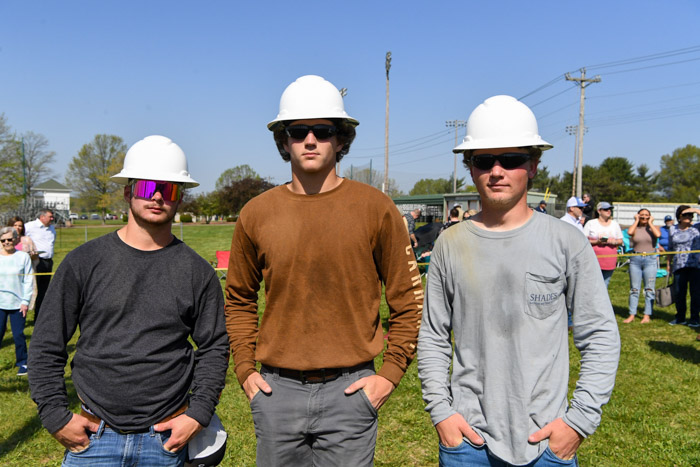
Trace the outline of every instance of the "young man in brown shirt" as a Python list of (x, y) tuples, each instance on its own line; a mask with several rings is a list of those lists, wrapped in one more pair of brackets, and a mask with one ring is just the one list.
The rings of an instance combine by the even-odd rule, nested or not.
[[(359, 123), (345, 112), (342, 98), (336, 87), (319, 76), (303, 76), (287, 87), (281, 98), (279, 116), (268, 125), (283, 159), (291, 164), (292, 180), (253, 199), (241, 211), (233, 237), (226, 289), (226, 318), (236, 375), (251, 403), (256, 432), (258, 465), (360, 465), (372, 465), (377, 431), (377, 410), (385, 403), (414, 357), (423, 298), (420, 276), (401, 215), (392, 200), (371, 186), (337, 177), (334, 166), (348, 151)], [(383, 283), (390, 312), (388, 342), (381, 369), (375, 374), (373, 360), (384, 348), (384, 332), (379, 314)], [(265, 283), (266, 309), (258, 326), (258, 292), (262, 279)], [(272, 205), (277, 214), (268, 215)], [(263, 365), (256, 371), (256, 361)]]

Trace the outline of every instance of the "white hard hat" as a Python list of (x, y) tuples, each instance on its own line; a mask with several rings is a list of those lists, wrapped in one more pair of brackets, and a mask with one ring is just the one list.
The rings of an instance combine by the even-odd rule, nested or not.
[(538, 133), (538, 127), (536, 119), (532, 111), (524, 104), (513, 97), (505, 95), (497, 95), (487, 99), (472, 112), (467, 122), (467, 130), (466, 135), (462, 143), (453, 149), (455, 153), (478, 149), (486, 149), (520, 147), (538, 147), (542, 150), (551, 149), (553, 146), (542, 139)]
[(124, 185), (128, 184), (130, 179), (139, 179), (176, 182), (183, 183), (185, 188), (197, 187), (199, 183), (190, 177), (186, 156), (180, 147), (167, 137), (156, 135), (152, 135), (140, 140), (130, 147), (125, 156), (123, 168), (121, 172), (111, 177), (113, 181)]
[(283, 93), (280, 100), (279, 112), (276, 118), (267, 125), (269, 130), (273, 130), (278, 123), (284, 121), (291, 121), (307, 119), (342, 119), (353, 125), (359, 125), (359, 121), (351, 117), (345, 112), (343, 98), (337, 88), (331, 83), (320, 76), (312, 75), (306, 75), (299, 78), (288, 86)]
[(185, 463), (185, 467), (210, 467), (219, 465), (222, 461), (225, 454), (228, 436), (217, 414), (215, 412), (211, 419), (210, 424), (202, 429), (188, 443), (188, 458)]

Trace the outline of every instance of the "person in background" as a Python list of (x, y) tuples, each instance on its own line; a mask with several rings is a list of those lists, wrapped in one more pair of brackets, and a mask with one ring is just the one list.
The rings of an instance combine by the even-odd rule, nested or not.
[(38, 257), (36, 247), (34, 243), (31, 238), (25, 235), (25, 227), (23, 219), (21, 217), (15, 216), (9, 220), (7, 225), (14, 228), (18, 233), (19, 237), (19, 241), (16, 246), (17, 251), (22, 251), (30, 255), (34, 261), (35, 257), (38, 263)]
[[(41, 209), (38, 218), (26, 224), (26, 235), (32, 239), (39, 256), (38, 263), (35, 268), (35, 273), (51, 273), (53, 270), (53, 261), (54, 245), (56, 237), (56, 230), (53, 224), (54, 216), (52, 209)], [(51, 280), (51, 275), (46, 274), (36, 276), (37, 288), (37, 293), (34, 311), (34, 322), (36, 323), (40, 313), (40, 309)]]
[[(664, 219), (664, 225), (660, 227), (660, 231), (661, 235), (658, 243), (659, 251), (663, 252), (671, 250), (669, 244), (671, 231), (674, 227), (673, 217), (670, 215), (666, 215)], [(663, 255), (663, 260), (666, 264), (666, 271), (670, 273), (671, 255)]]
[(27, 376), (27, 344), (24, 332), (26, 317), (33, 290), (32, 269), (31, 259), (27, 253), (19, 251), (15, 247), (19, 240), (19, 233), (12, 227), (7, 226), (0, 229), (0, 342), (5, 334), (8, 317), (10, 321), (15, 347), (16, 366), (18, 367), (17, 376)]
[(586, 222), (584, 229), (584, 233), (588, 238), (598, 258), (604, 280), (607, 288), (609, 286), (610, 280), (616, 267), (617, 259), (617, 249), (623, 242), (623, 237), (621, 229), (617, 221), (612, 219), (612, 205), (607, 202), (600, 202), (597, 206), (598, 218)]
[(475, 215), (478, 213), (477, 211), (473, 209), (469, 209), (469, 210), (464, 212), (462, 220), (466, 220)]
[(547, 212), (546, 208), (547, 204), (544, 200), (541, 200), (537, 208), (535, 208), (535, 211), (542, 212), (540, 213), (546, 214)]
[(582, 217), (581, 222), (583, 225), (590, 220), (594, 218), (595, 214), (594, 205), (591, 198), (590, 194), (584, 192), (582, 199), (585, 204), (582, 208)]
[(417, 248), (418, 244), (415, 234), (415, 224), (416, 220), (420, 217), (421, 213), (421, 209), (417, 208), (404, 215), (408, 231), (412, 244), (413, 248)]
[(669, 324), (673, 325), (680, 324), (686, 324), (686, 313), (687, 309), (686, 298), (689, 288), (691, 309), (688, 325), (693, 328), (700, 326), (700, 253), (689, 253), (691, 251), (700, 249), (700, 223), (693, 224), (693, 218), (695, 214), (700, 214), (700, 209), (694, 208), (687, 205), (680, 205), (675, 212), (678, 223), (671, 231), (670, 242), (670, 251), (685, 252), (673, 255), (672, 270), (676, 292), (675, 304), (676, 308), (676, 317)]
[(582, 217), (582, 209), (585, 205), (582, 199), (576, 197), (572, 197), (567, 200), (566, 207), (566, 213), (559, 219), (570, 224), (577, 228), (581, 232), (583, 232)]
[[(39, 263), (39, 256), (35, 245), (32, 239), (25, 235), (25, 227), (23, 219), (18, 216), (10, 218), (7, 225), (13, 227), (18, 232), (19, 238), (19, 242), (16, 246), (17, 251), (22, 251), (30, 255), (32, 262), (33, 271), (34, 269), (35, 271)], [(29, 310), (34, 309), (37, 295), (37, 275), (32, 275), (33, 290), (32, 297), (29, 304)]]
[(460, 222), (460, 213), (458, 208), (454, 207), (450, 210), (449, 215), (449, 220), (443, 224), (442, 228), (440, 230), (440, 234), (445, 230), (450, 227)]
[(656, 252), (656, 243), (661, 234), (658, 227), (653, 224), (654, 219), (647, 208), (641, 208), (635, 216), (634, 222), (628, 229), (630, 244), (635, 254), (643, 254), (643, 256), (631, 256), (629, 267), (630, 286), (629, 303), (629, 317), (622, 322), (629, 323), (634, 321), (637, 310), (640, 289), (639, 285), (641, 280), (645, 297), (644, 316), (641, 322), (643, 324), (649, 323), (651, 319), (655, 297), (655, 290), (658, 256), (651, 254)]

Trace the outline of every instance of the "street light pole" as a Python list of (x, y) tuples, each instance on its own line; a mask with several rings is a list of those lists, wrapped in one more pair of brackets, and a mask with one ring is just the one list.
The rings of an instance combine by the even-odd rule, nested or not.
[(389, 153), (389, 86), (389, 73), (391, 66), (391, 53), (390, 51), (386, 53), (386, 60), (385, 64), (386, 72), (386, 101), (385, 124), (385, 150), (384, 173), (384, 179), (382, 188), (382, 192), (387, 193), (388, 189), (388, 173), (389, 167), (388, 163)]

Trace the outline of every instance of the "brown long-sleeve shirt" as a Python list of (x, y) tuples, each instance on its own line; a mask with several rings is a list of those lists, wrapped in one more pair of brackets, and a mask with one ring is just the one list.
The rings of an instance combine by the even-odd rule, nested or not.
[[(251, 200), (241, 211), (233, 236), (226, 288), (226, 322), (238, 380), (242, 384), (255, 370), (256, 361), (270, 366), (300, 370), (349, 367), (371, 360), (383, 350), (384, 342), (379, 310), (383, 281), (390, 314), (390, 335), (379, 374), (397, 385), (414, 356), (423, 303), (423, 293), (420, 277), (404, 224), (394, 203), (375, 188), (345, 179), (339, 186), (330, 191), (314, 195), (293, 194), (285, 185), (274, 188)], [(265, 284), (266, 306), (261, 323), (258, 327), (257, 302), (261, 279)]]

